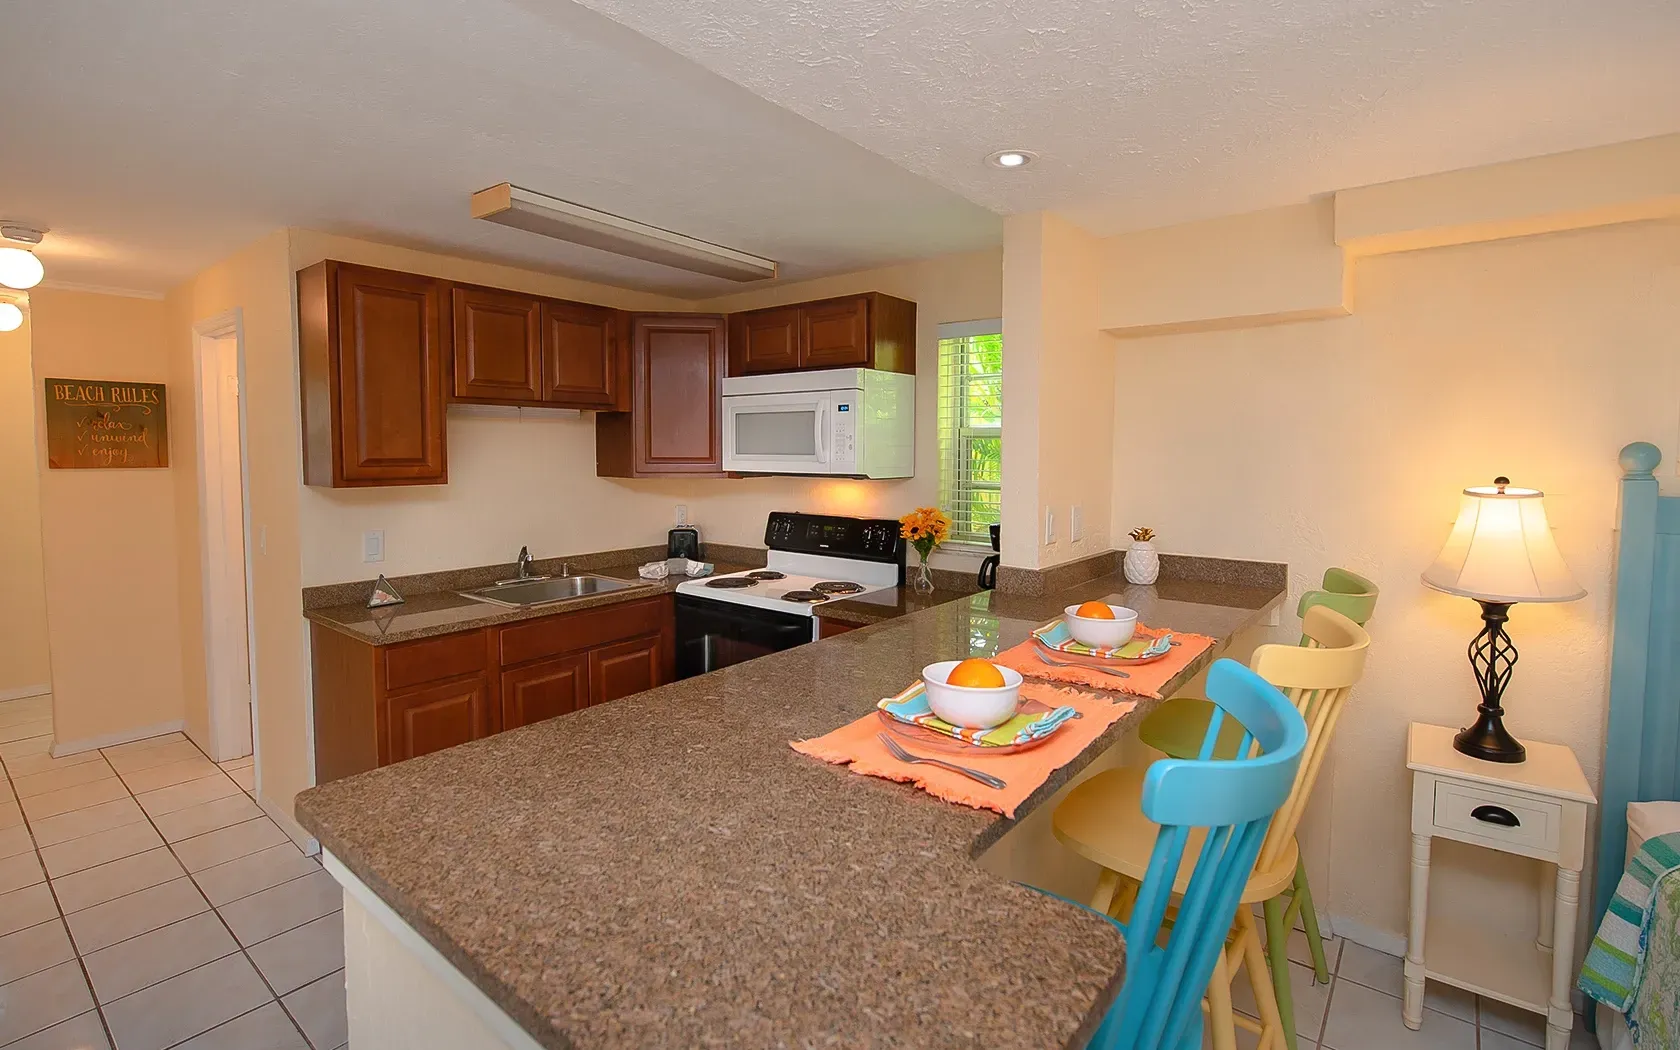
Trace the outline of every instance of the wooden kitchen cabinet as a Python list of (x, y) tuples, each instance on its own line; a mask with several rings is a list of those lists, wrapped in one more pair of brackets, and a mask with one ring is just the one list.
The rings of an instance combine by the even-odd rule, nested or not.
[(674, 604), (670, 594), (655, 594), (572, 612), (557, 612), (524, 620), (380, 647), (317, 623), (311, 625), (317, 781), (323, 783), (620, 698), (667, 683), (674, 678)]
[(666, 680), (664, 669), (669, 659), (669, 645), (658, 635), (650, 635), (593, 650), (588, 655), (590, 695), (590, 704), (604, 703), (653, 688)]
[(452, 396), (454, 400), (492, 402), (540, 402), (543, 397), (543, 302), (537, 298), (489, 288), (455, 284), (452, 288), (453, 340), (452, 350), (453, 372)]
[(582, 709), (590, 704), (590, 653), (572, 653), (535, 662), (501, 674), (501, 695), (502, 729), (511, 729)]
[(622, 314), (611, 308), (547, 299), (542, 305), (542, 350), (543, 366), (542, 399), (548, 403), (566, 407), (609, 409), (618, 407), (620, 381), (618, 355)]
[(298, 272), (299, 338), (306, 484), (338, 488), (446, 483), (444, 359), (449, 328), (449, 304), (444, 283), (428, 277), (325, 260)]
[(489, 683), (484, 675), (476, 675), (386, 696), (384, 702), (383, 721), (386, 727), (380, 765), (385, 765), (441, 750), (490, 735), (499, 728), (493, 708)]
[(730, 315), (730, 375), (832, 368), (861, 367), (915, 374), (916, 304), (877, 292), (871, 292)]
[(662, 315), (638, 314), (629, 317), (630, 410), (597, 415), (597, 475), (607, 477), (722, 476), (721, 381), (727, 369), (726, 321), (721, 315), (679, 314)]

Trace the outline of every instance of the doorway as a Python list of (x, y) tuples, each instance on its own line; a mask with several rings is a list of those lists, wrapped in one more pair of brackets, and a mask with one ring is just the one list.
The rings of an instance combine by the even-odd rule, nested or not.
[(200, 743), (215, 762), (225, 762), (254, 754), (253, 679), (250, 605), (249, 522), (244, 415), (240, 388), (244, 372), (241, 313), (236, 309), (195, 325), (195, 382), (198, 448), (200, 525), (207, 694), (207, 740)]

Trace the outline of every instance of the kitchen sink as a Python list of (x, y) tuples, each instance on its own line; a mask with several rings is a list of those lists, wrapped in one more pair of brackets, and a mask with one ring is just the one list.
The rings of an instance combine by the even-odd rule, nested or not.
[(542, 579), (504, 582), (470, 591), (457, 592), (464, 597), (509, 608), (520, 608), (550, 604), (589, 596), (613, 592), (645, 585), (593, 575), (577, 575)]

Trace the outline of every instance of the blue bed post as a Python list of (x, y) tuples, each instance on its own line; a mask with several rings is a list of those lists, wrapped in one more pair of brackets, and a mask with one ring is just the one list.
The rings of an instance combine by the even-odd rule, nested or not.
[[(1664, 725), (1672, 726), (1680, 698), (1674, 694), (1675, 681), (1652, 681), (1654, 632), (1659, 649), (1674, 646), (1673, 637), (1680, 624), (1673, 617), (1674, 601), (1658, 599), (1659, 487), (1653, 473), (1662, 456), (1655, 444), (1637, 442), (1627, 445), (1618, 456), (1622, 470), (1618, 533), (1613, 562), (1614, 600), (1608, 713), (1592, 923), (1594, 929), (1606, 910), (1623, 868), (1627, 837), (1626, 806), (1630, 802), (1670, 796), (1652, 793), (1673, 785), (1676, 752), (1680, 744), (1671, 731), (1661, 740), (1653, 739)], [(1668, 614), (1667, 623), (1655, 622), (1654, 603)]]

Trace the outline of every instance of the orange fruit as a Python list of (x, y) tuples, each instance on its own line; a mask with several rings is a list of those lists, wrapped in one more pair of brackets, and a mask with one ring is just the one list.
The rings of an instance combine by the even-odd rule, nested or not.
[(993, 688), (1005, 686), (1005, 679), (996, 666), (986, 660), (978, 658), (969, 658), (960, 662), (952, 669), (947, 678), (947, 685), (975, 688)]
[(1085, 618), (1108, 620), (1115, 619), (1114, 613), (1107, 604), (1095, 601), (1087, 601), (1079, 606), (1076, 611), (1076, 615)]

